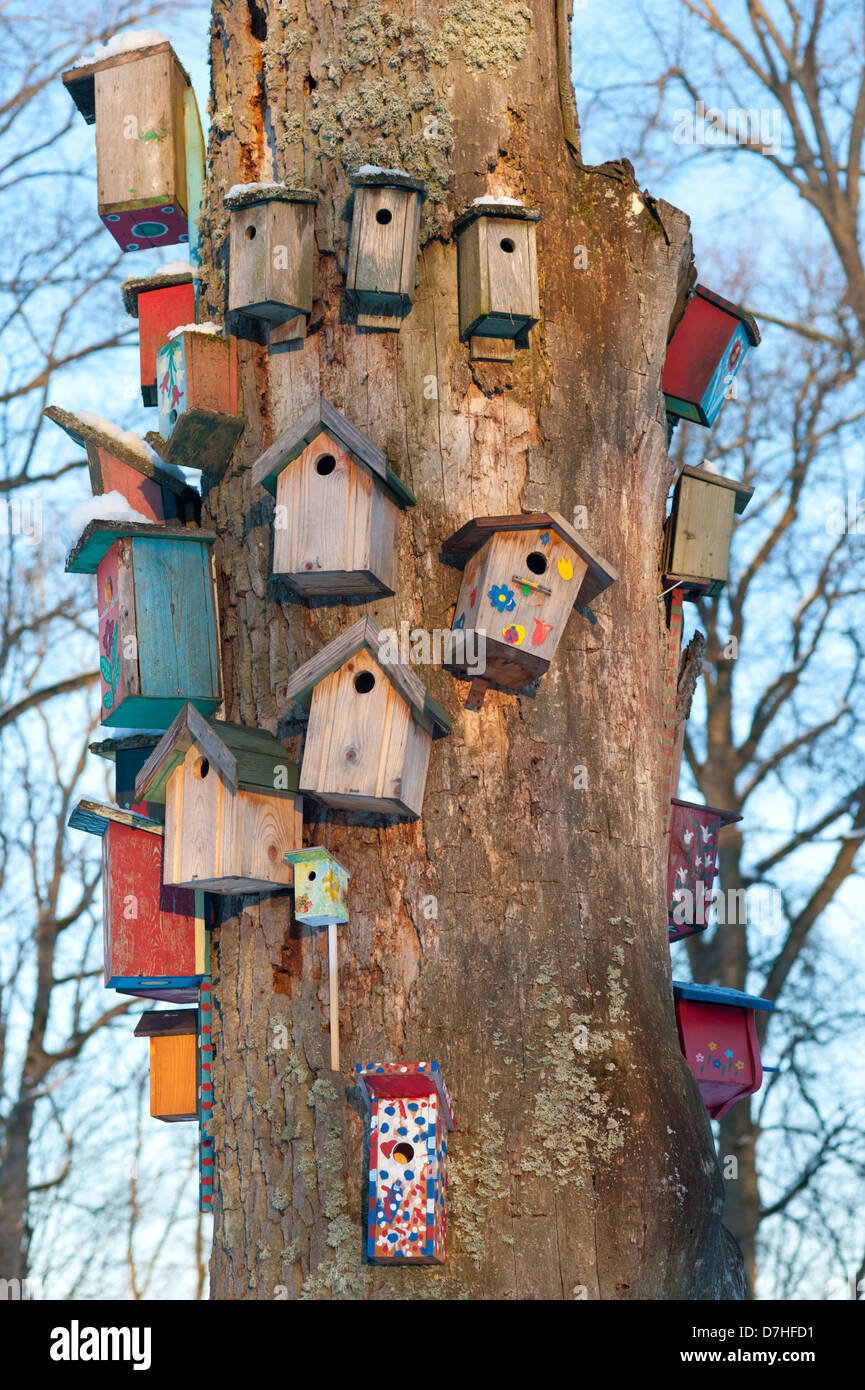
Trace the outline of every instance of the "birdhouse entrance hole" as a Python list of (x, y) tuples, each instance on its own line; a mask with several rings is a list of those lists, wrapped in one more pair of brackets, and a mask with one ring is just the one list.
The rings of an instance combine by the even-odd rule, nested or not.
[(250, 241), (256, 238), (257, 230), (254, 225), (249, 225), (245, 230), (245, 238)]
[(316, 461), (316, 470), (319, 475), (326, 476), (330, 474), (334, 471), (336, 464), (335, 457), (331, 454), (324, 454)]
[(375, 677), (371, 671), (362, 671), (355, 677), (354, 684), (355, 690), (361, 694), (369, 693), (375, 687)]
[(316, 878), (316, 870), (311, 870), (308, 875), (308, 881), (314, 881)]
[(386, 208), (380, 208), (376, 214), (376, 221), (381, 225), (386, 225), (390, 223), (392, 219), (392, 211)]
[(507, 253), (513, 253), (515, 250), (515, 242), (511, 239), (506, 237), (501, 240), (500, 245), (502, 250)]
[(396, 1145), (393, 1151), (393, 1156), (396, 1161), (406, 1165), (412, 1161), (414, 1157), (415, 1151), (412, 1145), (405, 1142)]
[(526, 559), (526, 563), (529, 570), (533, 573), (539, 575), (545, 573), (547, 566), (547, 559), (541, 552), (531, 552)]
[(210, 764), (208, 758), (201, 758), (196, 765), (196, 771), (201, 780), (204, 780), (208, 775), (210, 768)]

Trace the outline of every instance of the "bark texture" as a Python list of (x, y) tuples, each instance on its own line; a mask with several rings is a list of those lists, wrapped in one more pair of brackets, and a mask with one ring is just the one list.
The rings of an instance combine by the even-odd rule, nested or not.
[[(245, 433), (228, 474), (208, 490), (204, 515), (216, 522), (227, 718), (263, 725), (299, 752), (301, 728), (283, 693), (290, 671), (365, 610), (383, 627), (448, 628), (460, 576), (437, 559), (441, 541), (474, 515), (587, 507), (589, 542), (617, 567), (621, 580), (596, 602), (592, 621), (575, 613), (535, 698), (489, 693), (479, 714), (462, 711), (466, 689), (437, 667), (418, 672), (454, 720), (454, 735), (434, 745), (422, 821), (387, 825), (306, 808), (308, 843), (325, 842), (351, 871), (349, 926), (340, 929), (340, 1014), (344, 1076), (328, 1070), (326, 932), (301, 933), (288, 896), (228, 901), (214, 937), (216, 1200), (211, 1294), (214, 1298), (736, 1298), (745, 1294), (740, 1255), (722, 1226), (723, 1188), (707, 1118), (677, 1045), (667, 949), (661, 771), (662, 657), (658, 557), (670, 469), (659, 381), (670, 321), (692, 259), (686, 218), (670, 206), (646, 207), (627, 164), (582, 169), (569, 71), (567, 5), (549, 0), (423, 0), (217, 4), (212, 14), (213, 106), (205, 232), (207, 315), (224, 313), (227, 224), (220, 198), (231, 183), (273, 177), (318, 188), (316, 301), (303, 350), (269, 358), (261, 345), (240, 344)], [(401, 521), (398, 592), (393, 600), (301, 606), (270, 572), (272, 500), (251, 484), (252, 461), (320, 392), (378, 444), (420, 501)], [(458, 1124), (449, 1146), (447, 1266), (396, 1270), (364, 1263), (366, 1157), (363, 1107), (350, 1073), (355, 1061), (439, 1059), (455, 1103)], [(543, 210), (538, 236), (542, 319), (513, 365), (473, 364), (459, 339), (454, 216), (477, 195), (507, 193)], [(358, 331), (343, 291), (350, 172), (364, 162), (403, 168), (428, 180), (414, 305), (398, 334)]]

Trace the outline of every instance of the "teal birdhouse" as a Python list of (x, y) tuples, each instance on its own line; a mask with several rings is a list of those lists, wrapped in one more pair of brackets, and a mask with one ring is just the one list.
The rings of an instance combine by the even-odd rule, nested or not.
[(311, 926), (323, 926), (332, 923), (347, 923), (349, 919), (347, 903), (348, 872), (324, 847), (312, 847), (284, 855), (287, 862), (294, 865), (295, 918)]

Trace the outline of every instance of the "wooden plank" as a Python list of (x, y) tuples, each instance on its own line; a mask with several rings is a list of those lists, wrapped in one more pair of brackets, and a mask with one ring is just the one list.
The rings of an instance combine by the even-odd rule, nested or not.
[(142, 696), (155, 698), (218, 699), (220, 695), (220, 673), (216, 634), (215, 600), (207, 545), (195, 547), (172, 540), (133, 541), (133, 559), (135, 574), (135, 627), (137, 633)]
[(470, 356), (472, 361), (489, 361), (509, 363), (515, 361), (515, 349), (513, 340), (509, 338), (484, 337), (473, 334), (470, 339)]
[(193, 1009), (178, 1009), (176, 1010), (155, 1010), (146, 1012), (139, 1017), (134, 1030), (134, 1036), (139, 1037), (194, 1036), (197, 1032), (197, 1011)]
[(729, 487), (717, 487), (701, 479), (686, 477), (677, 486), (671, 576), (691, 576), (725, 582), (728, 575), (730, 543), (734, 521), (735, 493)]
[(264, 888), (290, 886), (293, 881), (293, 867), (284, 861), (285, 854), (300, 848), (301, 838), (296, 800), (240, 791), (237, 795), (235, 806), (234, 837), (231, 853), (234, 871), (241, 878), (261, 884)]
[[(170, 48), (150, 52), (138, 50), (133, 60), (95, 69), (95, 90), (98, 206), (100, 214), (129, 209), (146, 209), (161, 204), (178, 206), (185, 214), (187, 205), (183, 100), (185, 77)], [(130, 119), (136, 121), (133, 137), (127, 138)]]

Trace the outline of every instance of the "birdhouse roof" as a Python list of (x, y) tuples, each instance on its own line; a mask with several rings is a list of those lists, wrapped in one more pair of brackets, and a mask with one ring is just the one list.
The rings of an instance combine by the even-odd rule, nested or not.
[(725, 299), (701, 284), (697, 284), (693, 292), (726, 312), (734, 316), (741, 321), (751, 344), (758, 345), (762, 339), (754, 316), (734, 303)]
[(75, 806), (67, 822), (68, 826), (103, 837), (111, 822), (162, 836), (163, 828), (159, 823), (149, 818), (116, 806), (105, 805), (82, 798)]
[(317, 204), (320, 196), (316, 191), (304, 188), (289, 188), (283, 184), (273, 183), (251, 183), (233, 186), (223, 200), (225, 208), (232, 211), (273, 201), (294, 202)]
[(190, 85), (189, 77), (177, 58), (169, 40), (165, 40), (110, 54), (95, 61), (72, 68), (61, 74), (61, 79), (86, 123), (95, 124), (95, 76), (97, 72), (123, 65), (165, 51), (171, 54), (187, 85)]
[(134, 1037), (174, 1036), (198, 1034), (198, 1009), (181, 1009), (179, 1010), (157, 1010), (149, 1011), (141, 1015), (134, 1030)]
[(521, 203), (509, 202), (499, 202), (491, 200), (476, 202), (458, 214), (453, 225), (454, 233), (459, 232), (479, 218), (488, 217), (537, 222), (541, 220), (542, 214), (540, 210), (528, 208)]
[(68, 554), (65, 569), (67, 573), (95, 573), (103, 557), (117, 540), (126, 537), (137, 539), (174, 540), (185, 542), (200, 542), (211, 544), (216, 540), (216, 532), (204, 531), (195, 526), (141, 522), (117, 521), (97, 518), (88, 522), (77, 542)]
[(138, 317), (138, 299), (141, 294), (194, 282), (191, 266), (185, 270), (175, 269), (167, 266), (146, 277), (131, 277), (122, 284), (121, 289), (125, 311), (132, 317)]
[(435, 738), (451, 733), (450, 722), (445, 712), (431, 696), (417, 675), (405, 664), (387, 659), (382, 649), (390, 645), (389, 640), (371, 617), (366, 616), (338, 635), (293, 674), (286, 688), (286, 695), (308, 706), (315, 687), (328, 676), (339, 669), (363, 648), (368, 650), (379, 668), (410, 707), (413, 717)]
[(349, 177), (349, 184), (353, 187), (381, 187), (401, 189), (418, 192), (424, 201), (427, 196), (427, 184), (423, 179), (413, 176), (402, 170), (396, 169), (385, 169), (375, 166), (364, 166)]
[(680, 982), (673, 980), (674, 997), (678, 999), (682, 998), (708, 1004), (717, 1004), (735, 1007), (751, 1008), (764, 1011), (773, 1011), (775, 1007), (774, 1002), (758, 996), (752, 996), (736, 990), (713, 985), (708, 985)]
[(112, 762), (116, 762), (118, 752), (128, 751), (136, 749), (153, 748), (162, 739), (162, 731), (149, 734), (143, 733), (135, 733), (88, 744), (89, 751), (94, 754)]
[(352, 874), (335, 857), (330, 851), (321, 846), (316, 846), (286, 853), (283, 857), (285, 862), (295, 865), (308, 862), (335, 864), (348, 879)]
[(689, 477), (705, 483), (732, 489), (736, 493), (735, 506), (735, 514), (742, 514), (753, 494), (754, 489), (735, 480), (723, 477), (706, 468), (683, 465), (676, 481), (677, 488), (682, 477)]
[[(135, 788), (136, 801), (164, 802), (167, 782), (171, 774), (183, 761), (189, 749), (195, 745), (221, 775), (234, 793), (240, 790), (271, 796), (290, 796), (298, 790), (298, 769), (276, 738), (266, 730), (206, 718), (190, 703), (186, 703), (138, 773)], [(274, 775), (276, 767), (287, 769), (287, 787), (275, 788)]]
[(74, 442), (87, 450), (92, 486), (101, 485), (101, 480), (94, 475), (95, 460), (91, 456), (91, 450), (102, 449), (131, 467), (141, 475), (153, 479), (156, 483), (183, 498), (200, 498), (200, 494), (187, 483), (180, 472), (166, 466), (144, 440), (132, 432), (121, 430), (109, 422), (68, 411), (56, 406), (49, 406), (42, 411), (43, 415), (59, 426)]
[(380, 1063), (356, 1064), (355, 1071), (361, 1083), (368, 1106), (371, 1099), (423, 1097), (435, 1094), (440, 1102), (448, 1130), (453, 1130), (455, 1123), (452, 1103), (438, 1061), (410, 1065), (401, 1063)]
[(462, 569), (469, 558), (497, 532), (546, 529), (554, 530), (587, 564), (587, 569), (575, 599), (575, 606), (586, 606), (618, 579), (617, 571), (606, 561), (595, 553), (574, 528), (557, 512), (547, 513), (475, 518), (467, 523), (443, 543), (442, 556), (444, 561)]
[(672, 798), (671, 805), (698, 812), (702, 812), (718, 816), (722, 819), (722, 825), (730, 824), (743, 820), (743, 815), (713, 807)]
[(388, 490), (397, 504), (403, 507), (416, 505), (414, 494), (388, 466), (384, 453), (323, 397), (319, 397), (259, 458), (253, 466), (253, 480), (275, 495), (278, 476), (321, 434), (326, 433), (360, 466), (372, 475), (377, 482)]

